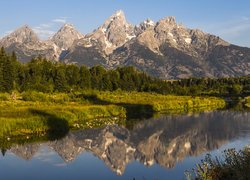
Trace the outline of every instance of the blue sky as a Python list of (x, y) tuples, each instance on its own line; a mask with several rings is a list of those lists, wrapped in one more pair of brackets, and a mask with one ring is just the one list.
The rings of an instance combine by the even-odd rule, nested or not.
[(250, 47), (250, 1), (246, 0), (66, 0), (2, 0), (0, 10), (0, 38), (17, 28), (25, 24), (30, 25), (39, 35), (43, 40), (55, 32), (66, 22), (72, 23), (81, 32), (85, 34), (92, 31), (103, 23), (105, 19), (111, 15), (116, 11), (121, 9), (125, 12), (128, 22), (136, 25), (145, 19), (150, 18), (155, 21), (167, 16), (175, 16), (178, 23), (181, 23), (190, 28), (199, 28), (206, 32), (217, 35), (230, 42), (238, 45)]

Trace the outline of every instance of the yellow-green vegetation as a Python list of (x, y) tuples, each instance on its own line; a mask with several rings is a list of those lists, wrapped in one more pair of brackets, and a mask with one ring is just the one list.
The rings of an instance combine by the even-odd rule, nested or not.
[(47, 94), (39, 92), (23, 92), (25, 93), (0, 94), (0, 121), (1, 125), (0, 130), (0, 137), (10, 137), (25, 136), (28, 134), (61, 133), (61, 134), (66, 133), (69, 129), (90, 128), (113, 124), (125, 124), (125, 118), (129, 116), (131, 113), (148, 114), (144, 117), (150, 117), (153, 112), (158, 112), (172, 110), (182, 112), (201, 108), (207, 110), (221, 108), (225, 105), (225, 101), (219, 98), (209, 97), (174, 96), (168, 96), (152, 93), (125, 92), (121, 91), (110, 92), (96, 91), (87, 91), (79, 93), (65, 93)]
[(250, 96), (249, 96), (245, 98), (246, 102), (245, 105), (250, 108)]
[(0, 132), (0, 137), (7, 136), (20, 136), (30, 134), (40, 134), (49, 132), (65, 132), (72, 128), (87, 128), (98, 127), (109, 124), (117, 124), (124, 123), (124, 119), (126, 115), (126, 111), (123, 107), (114, 105), (99, 105), (91, 104), (83, 99), (73, 98), (66, 94), (47, 94), (32, 92), (17, 95), (17, 100), (12, 100), (12, 95), (5, 94), (1, 94), (0, 109), (0, 121), (1, 125)]
[(153, 108), (151, 109), (156, 112), (172, 110), (190, 110), (204, 108), (215, 109), (222, 108), (225, 106), (225, 102), (222, 98), (212, 97), (199, 97), (185, 96), (163, 95), (154, 93), (150, 93), (140, 92), (142, 93), (134, 92), (123, 92), (117, 91), (112, 93), (108, 92), (101, 92), (97, 93), (97, 97), (101, 100), (107, 102), (118, 104), (130, 104), (149, 105)]
[(190, 179), (205, 180), (227, 180), (246, 179), (244, 180), (250, 179), (250, 147), (246, 147), (245, 149), (238, 151), (234, 149), (229, 149), (224, 151), (223, 154), (223, 160), (221, 160), (217, 157), (213, 159), (209, 153), (203, 161), (199, 164), (197, 164), (197, 169), (196, 167), (195, 173), (196, 177), (192, 179), (192, 176), (190, 172), (186, 172), (187, 179), (192, 180)]

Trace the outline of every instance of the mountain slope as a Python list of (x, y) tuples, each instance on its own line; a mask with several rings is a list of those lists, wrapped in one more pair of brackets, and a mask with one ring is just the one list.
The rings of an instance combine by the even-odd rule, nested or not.
[(40, 41), (38, 37), (34, 32), (29, 26), (26, 25), (22, 27), (13, 32), (9, 35), (0, 40), (0, 47), (4, 46), (7, 52), (11, 52), (15, 51), (18, 57), (22, 62), (26, 62), (30, 60), (34, 57), (36, 57), (40, 55), (47, 58), (48, 59), (57, 60), (59, 56), (59, 49), (54, 43), (47, 41)]
[(72, 45), (74, 41), (80, 39), (84, 37), (81, 33), (76, 30), (73, 25), (69, 24), (65, 24), (50, 40), (58, 46), (62, 51), (64, 50), (68, 50)]
[(250, 55), (249, 57), (250, 49), (248, 48), (243, 48), (231, 45), (218, 37), (213, 35), (207, 34), (199, 30), (194, 30), (186, 28), (182, 25), (177, 24), (173, 17), (169, 17), (161, 20), (152, 28), (147, 29), (134, 39), (114, 51), (110, 58), (109, 64), (114, 67), (118, 65), (130, 65), (135, 66), (139, 69), (147, 72), (152, 75), (166, 79), (186, 78), (194, 76), (197, 77), (203, 76), (204, 77), (221, 77), (245, 75), (249, 75)]
[(92, 66), (100, 64), (104, 65), (107, 64), (108, 56), (113, 53), (113, 51), (135, 37), (134, 31), (134, 27), (126, 21), (125, 15), (124, 15), (123, 11), (119, 10), (106, 20), (103, 25), (102, 25), (92, 33), (88, 34), (82, 39), (75, 42), (69, 51), (69, 52), (64, 58), (66, 62), (70, 62)]

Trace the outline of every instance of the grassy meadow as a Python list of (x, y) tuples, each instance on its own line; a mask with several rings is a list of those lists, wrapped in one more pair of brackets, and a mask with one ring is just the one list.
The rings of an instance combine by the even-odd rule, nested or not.
[(33, 134), (40, 135), (57, 133), (66, 134), (70, 129), (91, 128), (114, 124), (126, 124), (126, 119), (130, 114), (137, 113), (142, 114), (150, 112), (159, 112), (171, 110), (177, 110), (180, 112), (192, 110), (201, 108), (205, 110), (208, 109), (215, 109), (224, 107), (225, 103), (223, 99), (211, 97), (172, 96), (168, 96), (151, 93), (125, 92), (121, 91), (110, 92), (106, 91), (83, 91), (85, 92), (71, 93), (56, 93), (50, 94), (38, 92), (34, 92), (14, 93), (10, 94), (6, 93), (0, 94), (0, 121), (1, 125), (0, 130), (0, 138), (9, 138), (26, 136)]
[(225, 106), (225, 102), (222, 98), (210, 97), (199, 97), (185, 96), (163, 95), (154, 93), (150, 93), (140, 92), (142, 93), (134, 92), (121, 92), (117, 91), (112, 93), (108, 92), (99, 92), (97, 95), (98, 99), (102, 100), (102, 101), (111, 103), (120, 104), (132, 104), (147, 105), (151, 106), (153, 111), (155, 112), (159, 112), (173, 110), (190, 110), (202, 108), (208, 108), (212, 107), (217, 108), (222, 108)]
[(245, 98), (246, 102), (245, 100), (245, 105), (250, 108), (250, 96), (249, 96)]

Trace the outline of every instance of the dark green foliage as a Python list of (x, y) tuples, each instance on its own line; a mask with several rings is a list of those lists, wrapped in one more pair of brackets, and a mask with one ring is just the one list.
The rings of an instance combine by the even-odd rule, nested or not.
[(0, 91), (3, 92), (11, 92), (15, 87), (17, 75), (17, 71), (19, 64), (17, 61), (15, 53), (11, 53), (13, 54), (10, 56), (6, 54), (4, 49), (2, 48), (1, 47), (0, 54)]
[(70, 87), (77, 87), (80, 80), (80, 76), (79, 71), (80, 71), (78, 66), (72, 65), (67, 65), (66, 67), (65, 76), (67, 83)]
[(106, 74), (106, 69), (105, 71), (104, 67), (100, 66), (95, 66), (91, 68), (89, 69), (91, 70), (89, 70), (91, 74), (91, 84), (93, 89), (103, 89), (103, 84), (102, 80), (104, 75)]
[[(224, 151), (223, 154), (223, 160), (220, 160), (217, 156), (214, 160), (211, 156), (212, 155), (207, 155), (205, 159), (199, 164), (197, 165), (197, 169), (195, 170), (196, 178), (194, 179), (201, 180), (234, 180), (239, 179), (237, 180), (244, 179), (245, 180), (250, 179), (250, 148), (248, 147), (243, 150), (241, 150), (238, 152), (234, 149), (229, 149)], [(191, 179), (190, 175), (191, 174), (187, 173), (187, 179)]]
[(15, 52), (11, 55), (7, 55), (2, 47), (0, 53), (0, 92), (9, 92), (13, 90), (23, 91), (32, 90), (43, 92), (61, 92), (76, 91), (84, 89), (91, 89), (113, 91), (119, 89), (127, 91), (154, 92), (162, 94), (185, 95), (191, 95), (195, 96), (199, 95), (224, 96), (229, 96), (250, 95), (250, 77), (228, 78), (221, 78), (217, 79), (207, 78), (193, 78), (177, 80), (166, 81), (148, 76), (146, 73), (139, 71), (133, 67), (121, 67), (111, 70), (107, 70), (101, 66), (96, 66), (89, 68), (85, 66), (78, 67), (77, 65), (68, 65), (60, 63), (54, 63), (41, 57), (35, 58), (26, 64), (20, 64), (16, 59)]
[(55, 90), (59, 92), (64, 92), (68, 90), (69, 90), (67, 82), (66, 74), (66, 70), (65, 66), (60, 66), (56, 67), (56, 69), (55, 73), (54, 82)]
[(89, 70), (86, 66), (82, 66), (80, 67), (79, 76), (79, 87), (82, 89), (91, 89), (91, 75)]

